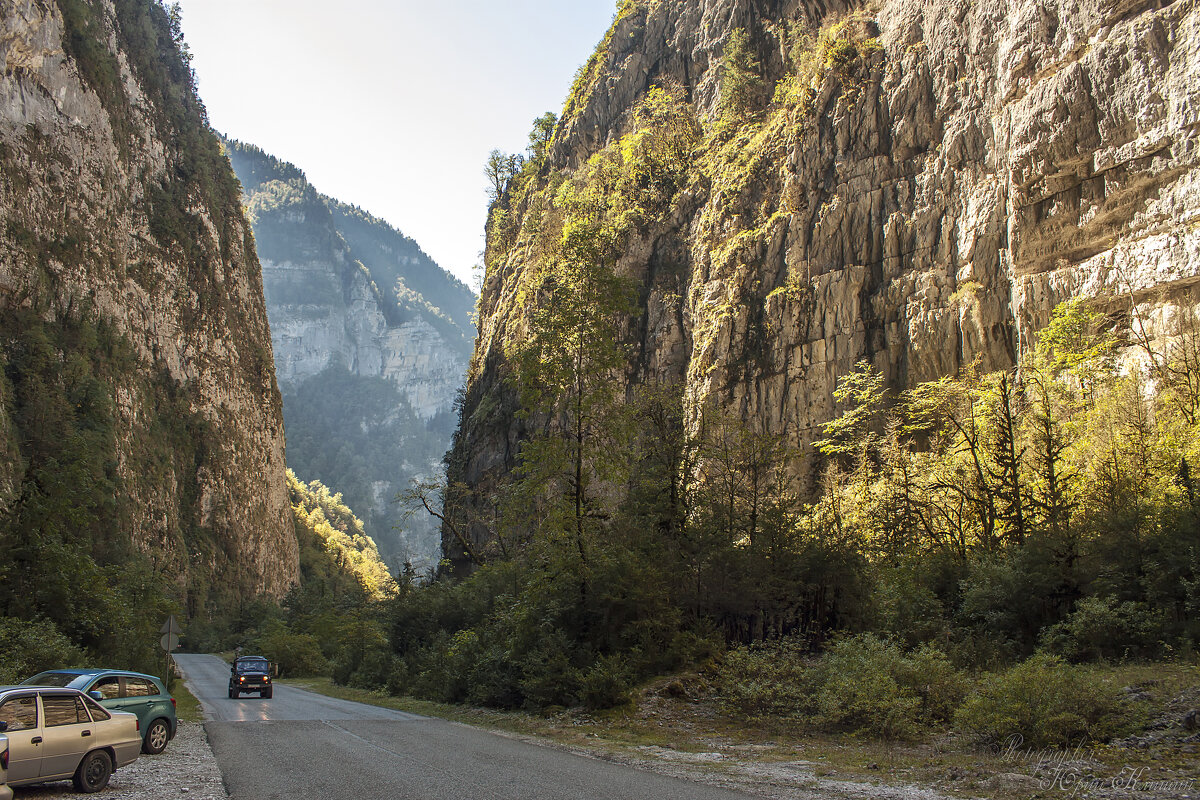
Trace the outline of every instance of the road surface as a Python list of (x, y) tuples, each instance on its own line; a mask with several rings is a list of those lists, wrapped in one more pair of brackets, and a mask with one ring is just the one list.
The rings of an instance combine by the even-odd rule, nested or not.
[(189, 687), (205, 708), (208, 736), (232, 800), (326, 800), (333, 797), (355, 800), (546, 800), (747, 800), (747, 795), (558, 751), (459, 724), (326, 697), (289, 686), (275, 686), (273, 699), (245, 698), (233, 701), (227, 697), (228, 665), (212, 655), (175, 655)]

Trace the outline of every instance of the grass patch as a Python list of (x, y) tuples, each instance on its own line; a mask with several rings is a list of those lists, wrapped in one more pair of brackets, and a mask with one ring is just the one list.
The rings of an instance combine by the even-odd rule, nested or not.
[(182, 679), (175, 679), (171, 691), (176, 701), (176, 715), (179, 720), (185, 722), (204, 722), (204, 715), (200, 702), (188, 689)]
[(281, 679), (277, 683), (292, 686), (339, 699), (372, 705), (424, 716), (434, 717), (476, 726), (527, 734), (543, 733), (549, 728), (541, 723), (540, 718), (519, 712), (510, 712), (443, 703), (406, 697), (393, 696), (383, 692), (360, 689), (336, 684), (328, 677)]

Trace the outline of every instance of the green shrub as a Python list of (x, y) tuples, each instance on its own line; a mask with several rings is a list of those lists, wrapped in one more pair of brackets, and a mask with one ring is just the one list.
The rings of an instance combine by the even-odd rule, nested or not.
[(875, 588), (875, 606), (877, 625), (879, 630), (911, 647), (933, 640), (945, 631), (947, 627), (943, 605), (934, 592), (920, 581), (920, 577), (907, 570), (894, 569), (883, 572), (877, 580)]
[(967, 675), (953, 665), (946, 654), (934, 647), (926, 645), (907, 655), (896, 665), (895, 677), (899, 684), (915, 694), (920, 699), (919, 718), (922, 723), (930, 725), (951, 722), (955, 712), (971, 689), (971, 682)]
[(957, 726), (989, 743), (998, 743), (1018, 734), (1029, 747), (1062, 747), (1110, 739), (1124, 729), (1127, 717), (1117, 689), (1101, 681), (1093, 670), (1067, 664), (1054, 654), (1038, 653), (1024, 662), (987, 680), (966, 701), (954, 717)]
[(356, 669), (350, 673), (345, 681), (347, 685), (358, 688), (374, 690), (386, 685), (393, 671), (395, 659), (385, 648), (375, 648), (365, 652)]
[(800, 719), (810, 716), (816, 712), (814, 696), (817, 686), (806, 655), (806, 643), (798, 639), (776, 641), (730, 650), (716, 667), (719, 704), (724, 711), (753, 719), (769, 717)]
[(952, 666), (944, 654), (929, 646), (907, 654), (897, 644), (867, 634), (838, 640), (820, 660), (805, 656), (802, 642), (789, 640), (734, 650), (727, 654), (719, 669), (719, 697), (723, 710), (756, 718), (771, 717), (803, 721), (829, 732), (847, 732), (891, 739), (914, 737), (924, 726), (947, 722), (968, 690), (967, 678)]
[(329, 674), (330, 665), (321, 650), (320, 643), (313, 635), (295, 633), (285, 627), (280, 623), (275, 623), (269, 632), (259, 639), (256, 649), (277, 665), (280, 677), (306, 677)]
[(821, 727), (830, 730), (873, 735), (888, 739), (912, 737), (917, 731), (921, 701), (914, 691), (900, 683), (897, 678), (912, 671), (903, 669), (904, 656), (897, 646), (868, 634), (863, 636), (843, 639), (835, 644), (821, 661), (822, 685), (818, 694), (818, 717)]
[(29, 621), (12, 618), (0, 618), (0, 651), (6, 655), (0, 665), (0, 685), (17, 683), (39, 672), (50, 669), (84, 666), (89, 662), (83, 652), (75, 646), (50, 622), (45, 620)]
[(721, 79), (720, 100), (719, 104), (722, 117), (740, 122), (746, 115), (758, 108), (763, 99), (764, 86), (761, 64), (746, 31), (740, 28), (734, 30), (727, 38), (719, 64)]
[(1122, 659), (1132, 655), (1153, 657), (1161, 648), (1161, 640), (1165, 633), (1165, 622), (1162, 612), (1140, 602), (1117, 602), (1112, 598), (1091, 597), (1082, 599), (1067, 619), (1044, 630), (1040, 641), (1044, 649), (1076, 662), (1097, 659)]
[(913, 738), (923, 727), (948, 722), (970, 687), (967, 677), (952, 665), (944, 653), (928, 645), (908, 654), (896, 643), (883, 640), (871, 633), (843, 639), (834, 644), (821, 662), (822, 686), (818, 695), (821, 727), (833, 731), (840, 730), (886, 738)]
[(1043, 628), (1058, 621), (1062, 617), (1057, 599), (1064, 591), (1064, 579), (1055, 566), (1051, 542), (1031, 541), (1002, 555), (986, 557), (972, 564), (969, 575), (961, 582), (962, 599), (958, 622), (981, 636), (985, 643), (999, 658), (1031, 655), (1036, 648), (1038, 634)]
[(519, 665), (514, 662), (501, 643), (493, 643), (478, 649), (470, 669), (467, 685), (467, 701), (473, 704), (504, 708), (515, 708), (521, 706), (523, 699), (518, 687), (520, 674)]
[(578, 671), (573, 667), (567, 654), (572, 645), (561, 632), (555, 631), (526, 657), (522, 665), (522, 675), (520, 686), (525, 706), (532, 709), (542, 709), (554, 706), (569, 706), (574, 704), (579, 682)]
[(630, 669), (625, 659), (616, 653), (598, 659), (581, 675), (579, 691), (580, 701), (585, 708), (594, 709), (609, 708), (627, 703), (631, 686)]

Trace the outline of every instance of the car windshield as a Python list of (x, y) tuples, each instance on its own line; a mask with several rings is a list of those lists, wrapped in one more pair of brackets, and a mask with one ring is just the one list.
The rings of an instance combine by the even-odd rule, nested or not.
[(54, 687), (67, 687), (73, 681), (80, 677), (76, 674), (49, 671), (41, 673), (23, 681), (21, 685), (41, 686)]
[(266, 672), (268, 668), (267, 660), (247, 660), (247, 661), (237, 661), (237, 672)]

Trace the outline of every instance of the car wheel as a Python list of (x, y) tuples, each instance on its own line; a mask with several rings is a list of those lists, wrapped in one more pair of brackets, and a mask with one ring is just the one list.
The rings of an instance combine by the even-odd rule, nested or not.
[(170, 738), (170, 731), (169, 726), (166, 720), (160, 718), (151, 722), (148, 728), (144, 739), (143, 752), (147, 754), (160, 754), (165, 748)]
[(73, 778), (73, 783), (76, 791), (83, 793), (94, 793), (103, 790), (108, 784), (112, 771), (112, 760), (106, 751), (98, 750), (87, 754), (80, 763)]
[(265, 690), (261, 693), (261, 696), (266, 699), (269, 699), (273, 697), (273, 688)]
[(237, 690), (230, 688), (228, 693), (229, 699), (236, 699), (239, 697), (239, 693)]

